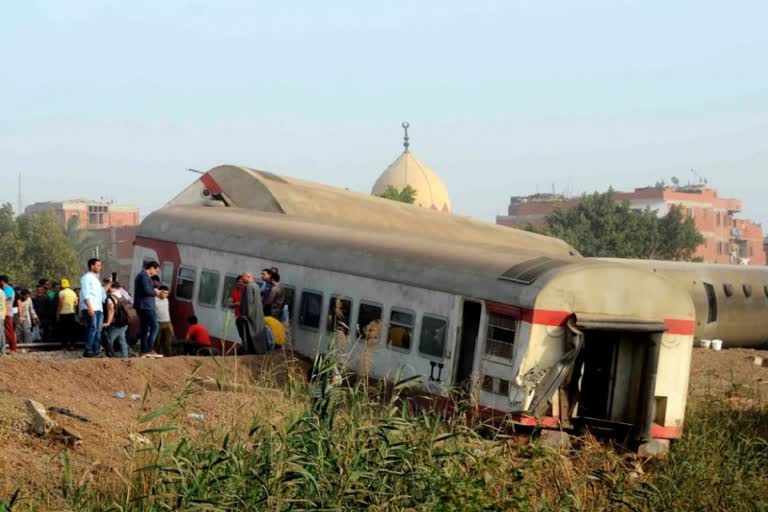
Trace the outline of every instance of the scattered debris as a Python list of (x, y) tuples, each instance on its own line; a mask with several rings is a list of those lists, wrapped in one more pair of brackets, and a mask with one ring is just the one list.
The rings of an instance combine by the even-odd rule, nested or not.
[(755, 355), (749, 358), (753, 363), (756, 366), (766, 366), (766, 362), (763, 357)]
[(666, 457), (669, 451), (670, 445), (670, 439), (651, 439), (651, 440), (640, 445), (638, 449), (638, 456), (643, 459), (650, 458), (655, 458), (662, 459)]
[(555, 430), (544, 430), (540, 435), (539, 441), (543, 445), (558, 451), (571, 449), (571, 436), (563, 431)]
[(125, 397), (126, 396), (124, 391), (120, 390), (116, 392), (115, 392), (114, 396), (118, 399), (124, 399)]
[(147, 438), (141, 434), (137, 433), (129, 433), (129, 439), (131, 443), (139, 445), (148, 446), (148, 447), (152, 446), (152, 441)]
[(88, 417), (81, 415), (75, 413), (69, 409), (55, 406), (49, 406), (48, 409), (49, 412), (54, 412), (77, 419), (84, 422), (88, 422), (89, 421)]
[(82, 436), (73, 429), (66, 427), (59, 426), (55, 421), (50, 418), (44, 406), (38, 402), (28, 399), (27, 404), (33, 418), (30, 427), (32, 432), (39, 436), (47, 436), (58, 440), (69, 446), (79, 446), (82, 442)]
[(194, 383), (204, 389), (212, 391), (235, 392), (242, 392), (244, 389), (244, 384), (218, 381), (213, 378), (195, 378)]
[(190, 418), (199, 421), (203, 421), (204, 417), (203, 413), (198, 411), (198, 412), (189, 413), (188, 416)]
[(132, 401), (136, 401), (141, 400), (142, 396), (142, 395), (135, 393), (133, 394), (132, 394), (130, 398)]
[(28, 398), (27, 405), (32, 415), (33, 419), (31, 425), (31, 430), (36, 434), (40, 436), (46, 436), (53, 428), (57, 426), (56, 422), (49, 417), (44, 406), (38, 402), (37, 402)]

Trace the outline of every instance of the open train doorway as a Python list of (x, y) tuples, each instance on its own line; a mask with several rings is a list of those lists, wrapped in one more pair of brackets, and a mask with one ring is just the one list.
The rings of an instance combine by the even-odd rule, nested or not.
[(460, 327), (459, 346), (457, 350), (458, 355), (454, 383), (456, 387), (468, 391), (470, 387), (479, 332), (482, 309), (481, 303), (469, 300), (464, 300), (462, 307), (462, 322)]
[(637, 322), (608, 325), (604, 323), (595, 324), (587, 321), (576, 323), (583, 334), (583, 345), (575, 365), (579, 383), (573, 420), (574, 424), (579, 424), (597, 434), (602, 433), (639, 440), (649, 438), (655, 412), (656, 369), (658, 365), (661, 336), (666, 327), (663, 323), (649, 322)]

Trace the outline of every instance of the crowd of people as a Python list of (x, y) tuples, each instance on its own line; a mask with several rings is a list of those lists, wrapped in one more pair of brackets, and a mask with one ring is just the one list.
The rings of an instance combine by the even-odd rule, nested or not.
[[(133, 297), (119, 282), (110, 278), (101, 279), (102, 263), (97, 257), (87, 261), (88, 270), (80, 279), (80, 288), (73, 288), (66, 278), (57, 282), (41, 279), (33, 291), (22, 287), (14, 287), (7, 275), (0, 275), (0, 317), (4, 320), (0, 333), (0, 354), (17, 352), (17, 345), (39, 341), (60, 343), (64, 350), (73, 350), (77, 342), (84, 342), (83, 358), (104, 357), (126, 358), (130, 356), (129, 331), (134, 330), (138, 356), (149, 358), (159, 358), (176, 354), (214, 353), (209, 333), (193, 314), (188, 317), (186, 334), (180, 341), (175, 339), (169, 301), (170, 289), (160, 282), (158, 262), (148, 261), (134, 279)], [(262, 271), (260, 287), (249, 271), (238, 276), (227, 305), (233, 310), (236, 329), (241, 339), (240, 352), (262, 354), (285, 344), (288, 310), (278, 268), (273, 267)]]

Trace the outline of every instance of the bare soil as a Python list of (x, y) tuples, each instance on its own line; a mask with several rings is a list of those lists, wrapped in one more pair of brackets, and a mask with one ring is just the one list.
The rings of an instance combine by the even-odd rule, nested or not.
[[(172, 423), (180, 428), (170, 436), (199, 437), (210, 431), (225, 428), (248, 428), (251, 417), (284, 414), (292, 406), (280, 389), (272, 389), (270, 385), (286, 383), (289, 371), (302, 372), (301, 363), (281, 353), (259, 356), (221, 357), (178, 357), (159, 359), (83, 359), (64, 352), (19, 354), (0, 358), (0, 497), (7, 497), (21, 486), (25, 496), (45, 497), (50, 489), (61, 484), (64, 466), (64, 445), (61, 440), (38, 436), (30, 432), (30, 414), (26, 405), (27, 398), (47, 406), (63, 407), (88, 418), (86, 422), (53, 412), (49, 416), (62, 426), (76, 431), (82, 438), (82, 444), (68, 450), (70, 473), (75, 482), (86, 480), (103, 483), (126, 471), (131, 452), (139, 445), (136, 434), (140, 430)], [(244, 392), (218, 391), (192, 386), (193, 392), (174, 413), (143, 424), (138, 420), (154, 410), (174, 402), (192, 375), (245, 386)], [(202, 413), (203, 420), (188, 417), (193, 413)], [(116, 398), (117, 391), (123, 391), (125, 398)], [(252, 392), (259, 379), (258, 393)], [(137, 400), (132, 395), (141, 395)]]
[[(49, 406), (63, 407), (88, 418), (87, 422), (54, 413), (50, 416), (63, 426), (77, 431), (82, 437), (82, 444), (67, 451), (74, 482), (90, 480), (97, 485), (108, 485), (130, 470), (131, 453), (137, 448), (136, 432), (172, 422), (180, 428), (173, 436), (202, 439), (208, 432), (234, 428), (248, 428), (252, 417), (281, 417), (293, 407), (281, 389), (291, 372), (304, 373), (306, 366), (280, 352), (268, 355), (213, 358), (179, 357), (151, 360), (82, 359), (71, 353), (51, 352), (12, 355), (0, 359), (0, 498), (7, 497), (21, 486), (26, 496), (45, 500), (61, 483), (64, 472), (64, 444), (59, 440), (34, 435), (29, 429), (30, 415), (25, 404), (27, 398)], [(768, 401), (768, 366), (756, 366), (751, 359), (758, 355), (768, 361), (768, 351), (737, 349), (718, 351), (694, 349), (689, 394), (691, 403), (712, 399), (727, 400), (736, 405), (750, 406)], [(197, 377), (210, 377), (222, 382), (245, 384), (244, 393), (197, 389), (171, 417), (163, 416), (143, 425), (138, 420), (153, 410), (173, 402), (193, 375)], [(203, 421), (190, 418), (189, 413), (203, 413)], [(121, 400), (114, 395), (119, 390), (126, 394)], [(133, 394), (141, 394), (140, 400), (131, 400)]]

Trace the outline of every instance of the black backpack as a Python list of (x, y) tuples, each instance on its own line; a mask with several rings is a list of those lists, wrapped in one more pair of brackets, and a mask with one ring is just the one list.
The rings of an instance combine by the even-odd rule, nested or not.
[(112, 325), (119, 327), (125, 326), (129, 324), (130, 313), (128, 309), (133, 309), (130, 303), (122, 297), (118, 299), (111, 295), (109, 295), (106, 301), (111, 301), (114, 305), (114, 314), (112, 322)]

